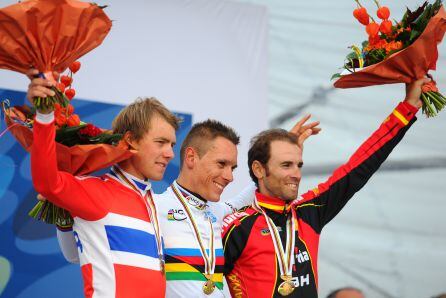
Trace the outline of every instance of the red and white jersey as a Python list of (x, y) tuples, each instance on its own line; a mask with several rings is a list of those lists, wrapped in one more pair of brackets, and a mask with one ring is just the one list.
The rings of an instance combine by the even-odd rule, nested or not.
[(69, 173), (58, 171), (57, 166), (55, 146), (55, 130), (53, 124), (42, 124), (36, 119), (34, 126), (34, 142), (31, 154), (31, 167), (34, 186), (38, 192), (57, 205), (69, 211), (74, 219), (73, 231), (76, 241), (84, 284), (84, 293), (86, 297), (165, 297), (165, 277), (161, 270), (159, 255), (153, 225), (150, 220), (148, 205), (144, 199), (145, 192), (150, 191), (150, 184), (141, 180), (141, 185), (134, 184), (142, 191), (138, 192), (124, 183), (113, 173), (108, 174), (101, 177), (75, 177)]

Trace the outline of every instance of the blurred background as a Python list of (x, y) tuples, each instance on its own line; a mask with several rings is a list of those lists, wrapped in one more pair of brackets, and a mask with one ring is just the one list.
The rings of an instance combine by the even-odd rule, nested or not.
[[(262, 0), (250, 1), (182, 0), (119, 1), (109, 0), (106, 12), (114, 22), (112, 30), (101, 46), (81, 59), (82, 67), (73, 79), (79, 100), (74, 102), (80, 116), (106, 127), (120, 107), (140, 96), (156, 96), (170, 108), (190, 120), (179, 133), (184, 135), (192, 123), (209, 118), (216, 118), (236, 128), (242, 137), (235, 182), (224, 192), (224, 199), (233, 196), (250, 182), (245, 161), (249, 140), (255, 133), (269, 127), (290, 128), (299, 118), (308, 113), (321, 122), (322, 132), (308, 141), (305, 145), (303, 179), (300, 189), (302, 193), (327, 179), (332, 171), (347, 160), (355, 150), (381, 123), (404, 96), (404, 84), (341, 90), (332, 88), (331, 75), (338, 72), (352, 44), (359, 45), (366, 37), (363, 27), (351, 15), (356, 5), (354, 0), (320, 1)], [(444, 113), (428, 120), (420, 113), (417, 121), (380, 170), (335, 219), (322, 232), (319, 256), (319, 293), (322, 298), (333, 289), (345, 286), (354, 286), (363, 290), (367, 297), (393, 297), (424, 298), (446, 291), (446, 204), (444, 192), (446, 188), (446, 117)], [(65, 297), (81, 297), (82, 293), (79, 269), (76, 265), (68, 265), (60, 254), (52, 227), (33, 221), (25, 215), (36, 200), (31, 186), (28, 156), (8, 133), (0, 141), (0, 297), (59, 297), (62, 289)], [(28, 81), (23, 75), (0, 70), (0, 100), (9, 99), (13, 105), (22, 104)], [(440, 89), (446, 94), (446, 46), (443, 42), (439, 47), (440, 55), (434, 75)], [(407, 6), (414, 10), (422, 1), (389, 1), (380, 4), (389, 6), (392, 18), (400, 20)], [(162, 189), (174, 178), (177, 170), (174, 160), (164, 183), (157, 186)], [(372, 0), (361, 2), (373, 13), (376, 8)], [(0, 0), (1, 8), (16, 2)]]

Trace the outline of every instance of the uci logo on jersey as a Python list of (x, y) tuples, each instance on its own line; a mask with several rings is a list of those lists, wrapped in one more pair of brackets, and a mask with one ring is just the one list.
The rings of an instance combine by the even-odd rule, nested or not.
[(186, 197), (187, 202), (192, 206), (200, 210), (202, 210), (206, 207), (206, 203), (192, 196), (187, 196), (189, 197)]
[(184, 212), (184, 210), (180, 209), (171, 209), (168, 211), (167, 218), (170, 221), (182, 221), (186, 219), (187, 217)]

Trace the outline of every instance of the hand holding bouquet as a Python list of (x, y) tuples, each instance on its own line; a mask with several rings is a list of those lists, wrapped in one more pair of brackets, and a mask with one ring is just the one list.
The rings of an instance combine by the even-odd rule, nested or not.
[[(69, 103), (65, 108), (55, 102), (54, 109), (56, 132), (56, 142), (57, 161), (59, 170), (68, 172), (77, 175), (84, 175), (109, 166), (132, 156), (125, 143), (121, 142), (122, 135), (113, 133), (99, 128), (90, 123), (85, 123), (81, 121), (78, 115), (74, 113), (74, 107)], [(4, 101), (3, 108), (8, 128), (19, 142), (29, 152), (33, 142), (32, 130), (36, 109), (27, 106), (19, 107), (9, 107), (8, 102)], [(55, 224), (62, 229), (69, 228), (73, 223), (71, 215), (65, 210), (47, 201), (42, 200), (29, 212), (30, 216), (51, 224)], [(67, 95), (71, 100), (71, 96), (67, 91), (74, 90), (72, 86), (73, 81), (71, 69), (69, 76), (64, 75), (60, 76), (60, 82), (56, 85), (60, 92)], [(38, 92), (43, 100), (52, 90), (44, 87), (48, 81), (36, 77), (31, 85), (34, 90), (33, 96)]]
[[(442, 39), (446, 30), (446, 14), (441, 0), (437, 0), (432, 4), (425, 3), (415, 11), (407, 10), (400, 22), (390, 21), (390, 10), (385, 6), (381, 6), (377, 0), (373, 0), (377, 7), (377, 20), (369, 15), (366, 8), (357, 0), (357, 7), (353, 13), (354, 17), (363, 25), (368, 36), (367, 40), (363, 42), (361, 47), (351, 46), (352, 52), (347, 56), (343, 67), (344, 71), (332, 77), (339, 78), (333, 85), (338, 88), (351, 88), (394, 83), (410, 83), (426, 76), (430, 70), (435, 70), (438, 57), (437, 45)], [(423, 102), (423, 113), (430, 117), (435, 116), (446, 104), (446, 98), (438, 92), (435, 81), (433, 80), (423, 86), (422, 98)]]
[[(75, 95), (75, 91), (72, 87), (73, 75), (82, 66), (76, 60), (101, 44), (111, 28), (111, 22), (101, 7), (93, 3), (88, 3), (75, 0), (28, 0), (0, 9), (0, 68), (12, 70), (29, 75), (30, 68), (38, 69), (35, 74), (41, 78), (32, 80), (51, 80), (51, 90), (37, 95), (33, 100), (34, 106), (42, 112), (55, 110), (56, 146), (58, 169), (76, 175), (88, 174), (130, 157), (131, 153), (120, 140), (121, 136), (100, 129), (91, 124), (83, 123), (75, 113), (70, 101)], [(11, 107), (6, 100), (3, 107), (8, 128), (20, 144), (29, 152), (33, 142), (32, 130), (35, 113), (35, 108), (25, 107)], [(48, 223), (54, 223), (62, 227), (69, 227), (72, 223), (71, 215), (66, 211), (48, 202), (40, 201), (29, 214)], [(55, 72), (62, 73), (69, 67), (69, 74), (60, 76), (60, 80), (53, 76)]]

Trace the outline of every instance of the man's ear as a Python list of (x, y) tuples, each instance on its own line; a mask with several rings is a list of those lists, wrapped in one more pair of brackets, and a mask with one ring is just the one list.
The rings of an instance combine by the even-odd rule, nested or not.
[(183, 163), (187, 168), (192, 169), (194, 166), (198, 158), (198, 154), (196, 150), (192, 147), (186, 147), (185, 151), (184, 152), (184, 156)]
[(251, 167), (254, 174), (258, 180), (259, 180), (265, 177), (266, 176), (266, 172), (264, 167), (259, 161), (255, 160), (252, 164)]
[(130, 151), (137, 151), (139, 150), (139, 146), (138, 142), (134, 140), (133, 135), (130, 131), (128, 131), (124, 134), (123, 139), (127, 144)]

